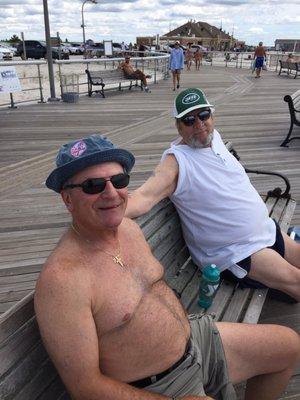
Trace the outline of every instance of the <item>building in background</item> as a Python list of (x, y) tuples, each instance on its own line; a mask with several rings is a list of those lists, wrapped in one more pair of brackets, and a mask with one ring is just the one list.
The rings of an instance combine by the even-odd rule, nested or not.
[(276, 39), (275, 42), (275, 50), (287, 52), (300, 52), (300, 39)]
[(245, 50), (245, 42), (239, 41), (229, 34), (225, 32), (222, 28), (218, 28), (205, 22), (190, 20), (185, 24), (159, 37), (159, 44), (158, 41), (157, 36), (137, 37), (136, 40), (137, 44), (143, 43), (149, 46), (153, 46), (158, 44), (162, 45), (171, 44), (178, 40), (182, 45), (193, 44), (200, 45), (210, 50)]
[(186, 45), (189, 43), (193, 44), (197, 44), (207, 48), (209, 50), (227, 50), (239, 47), (239, 50), (243, 48), (244, 42), (239, 42), (231, 35), (220, 28), (218, 28), (207, 23), (201, 21), (197, 22), (194, 20), (190, 20), (185, 24), (167, 33), (160, 38), (161, 43), (172, 42), (179, 40), (181, 44)]

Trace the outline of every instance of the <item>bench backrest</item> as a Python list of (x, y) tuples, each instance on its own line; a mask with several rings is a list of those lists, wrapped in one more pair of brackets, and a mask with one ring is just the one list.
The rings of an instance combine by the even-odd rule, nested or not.
[(279, 60), (280, 66), (282, 69), (286, 69), (298, 71), (300, 69), (298, 69), (299, 67), (297, 62), (289, 62), (281, 60)]
[(88, 76), (88, 78), (92, 84), (98, 84), (104, 82), (105, 84), (105, 80), (112, 80), (125, 79), (124, 74), (124, 72), (120, 69), (114, 69), (112, 70), (99, 70), (101, 71), (86, 70), (86, 72)]
[(300, 90), (297, 91), (290, 95), (285, 95), (284, 97), (284, 101), (288, 102), (291, 118), (295, 124), (296, 122), (297, 126), (300, 122)]

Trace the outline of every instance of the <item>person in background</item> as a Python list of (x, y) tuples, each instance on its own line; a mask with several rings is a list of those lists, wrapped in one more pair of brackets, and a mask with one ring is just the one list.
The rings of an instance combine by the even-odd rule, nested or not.
[(142, 43), (140, 43), (138, 50), (139, 51), (139, 55), (140, 57), (144, 57), (146, 48), (144, 44)]
[(293, 55), (292, 53), (289, 53), (286, 61), (289, 63), (295, 63), (296, 61), (296, 60)]
[(188, 72), (191, 68), (192, 63), (193, 53), (191, 49), (191, 44), (189, 43), (185, 52), (185, 59)]
[(180, 86), (180, 79), (181, 71), (183, 70), (184, 66), (184, 56), (182, 48), (180, 46), (180, 42), (176, 41), (174, 45), (174, 47), (171, 51), (170, 58), (170, 68), (172, 73), (173, 81), (173, 92), (177, 86), (177, 90)]
[(263, 42), (259, 42), (259, 44), (257, 48), (256, 47), (254, 55), (255, 61), (255, 68), (256, 74), (255, 78), (260, 78), (261, 71), (266, 60), (266, 54), (265, 50), (263, 46)]
[(141, 70), (137, 69), (135, 70), (131, 64), (130, 63), (130, 57), (131, 56), (127, 55), (125, 57), (125, 61), (124, 61), (120, 64), (119, 68), (122, 69), (126, 78), (133, 79), (141, 80), (143, 84), (145, 92), (148, 93), (150, 92), (147, 82), (147, 78), (151, 78), (151, 76), (149, 75), (145, 75)]
[(198, 70), (200, 69), (200, 65), (202, 64), (202, 59), (203, 57), (202, 53), (199, 48), (197, 48), (195, 54), (194, 53), (195, 65), (195, 69)]
[(122, 54), (124, 58), (125, 55), (126, 47), (124, 41), (122, 41), (121, 46)]

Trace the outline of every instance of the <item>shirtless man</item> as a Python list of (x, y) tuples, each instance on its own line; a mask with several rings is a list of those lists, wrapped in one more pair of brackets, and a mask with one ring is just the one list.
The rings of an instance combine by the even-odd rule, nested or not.
[(163, 279), (163, 268), (153, 256), (138, 225), (124, 216), (127, 200), (128, 174), (134, 163), (134, 156), (125, 150), (115, 148), (107, 139), (94, 135), (76, 142), (68, 143), (61, 148), (57, 158), (57, 168), (47, 177), (46, 186), (59, 193), (72, 216), (72, 223), (45, 264), (37, 284), (35, 298), (36, 315), (44, 343), (73, 400), (156, 400), (162, 399), (209, 400), (234, 400), (235, 396), (231, 382), (235, 383), (251, 378), (248, 383), (246, 400), (266, 400), (275, 399), (286, 385), (299, 357), (300, 342), (297, 334), (288, 328), (272, 325), (253, 325), (226, 323), (214, 323), (209, 316), (188, 319), (179, 301)]
[(150, 75), (146, 75), (141, 71), (137, 68), (136, 71), (130, 63), (130, 56), (126, 55), (125, 57), (125, 61), (121, 63), (120, 67), (123, 71), (126, 78), (130, 78), (140, 80), (142, 81), (145, 91), (145, 92), (149, 92), (149, 89), (147, 83), (147, 78), (151, 78), (151, 76)]
[(264, 63), (264, 62), (266, 59), (266, 53), (262, 42), (259, 42), (259, 43), (258, 47), (256, 47), (254, 55), (255, 61), (255, 66), (256, 74), (255, 78), (260, 78), (261, 71), (263, 67)]

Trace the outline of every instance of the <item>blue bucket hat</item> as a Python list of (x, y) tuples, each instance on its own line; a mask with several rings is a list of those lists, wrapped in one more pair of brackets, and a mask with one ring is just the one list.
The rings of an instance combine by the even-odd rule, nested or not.
[(106, 162), (119, 162), (129, 174), (135, 162), (135, 157), (129, 151), (115, 147), (108, 139), (100, 135), (95, 134), (85, 138), (67, 143), (61, 147), (56, 158), (56, 168), (51, 172), (46, 181), (46, 186), (58, 193), (61, 192), (64, 183), (78, 172), (88, 167)]

